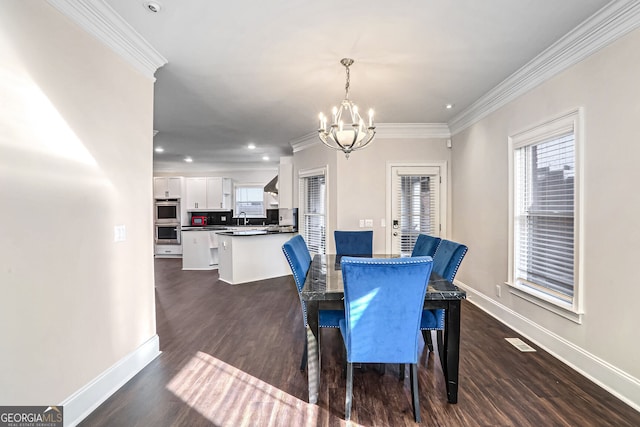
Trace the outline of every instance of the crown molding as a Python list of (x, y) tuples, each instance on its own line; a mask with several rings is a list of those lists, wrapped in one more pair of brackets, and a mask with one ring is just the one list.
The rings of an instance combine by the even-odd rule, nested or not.
[(51, 5), (86, 31), (105, 44), (120, 56), (145, 75), (155, 81), (154, 75), (157, 69), (167, 63), (166, 59), (158, 52), (137, 32), (103, 0), (47, 0)]
[[(442, 138), (450, 138), (451, 134), (447, 123), (376, 123), (376, 133), (375, 138), (380, 139), (419, 139)], [(301, 151), (317, 144), (321, 144), (316, 132), (311, 132), (299, 138), (289, 141), (294, 153)]]
[(530, 90), (610, 44), (621, 37), (640, 26), (640, 3), (636, 0), (620, 0), (611, 2), (597, 12), (495, 87), (449, 121), (448, 125), (453, 135), (457, 134)]
[(381, 123), (376, 125), (376, 137), (382, 139), (387, 139), (398, 138), (402, 139), (439, 138), (449, 138), (451, 134), (449, 127), (446, 123)]
[(295, 153), (311, 147), (317, 144), (320, 144), (321, 142), (318, 137), (318, 132), (311, 132), (289, 142), (293, 150), (293, 153)]

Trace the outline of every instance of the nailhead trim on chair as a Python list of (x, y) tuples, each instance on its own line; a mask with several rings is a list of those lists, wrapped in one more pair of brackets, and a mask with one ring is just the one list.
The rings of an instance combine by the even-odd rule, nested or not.
[[(306, 301), (303, 300), (300, 294), (300, 292), (298, 289), (298, 294), (302, 307), (303, 313), (304, 327), (308, 326), (307, 313)], [(333, 325), (327, 325), (319, 323), (319, 327), (326, 328), (339, 328), (339, 326)], [(283, 252), (288, 261), (289, 265), (293, 265), (292, 261), (289, 256), (287, 252), (282, 248)], [(294, 276), (294, 280), (296, 283), (296, 287), (298, 287), (297, 283), (299, 282), (299, 278), (295, 272), (296, 271), (292, 271)]]
[[(411, 260), (409, 261), (404, 261), (400, 262), (394, 261), (386, 262), (383, 264), (387, 265), (404, 264), (423, 263), (425, 261), (421, 260)], [(347, 260), (346, 262), (354, 264), (379, 264), (379, 262), (368, 260), (370, 261), (357, 260), (353, 259), (355, 260)], [(406, 257), (398, 259), (403, 260), (411, 259), (410, 257)], [(384, 259), (386, 259), (384, 258), (377, 258), (377, 260)]]

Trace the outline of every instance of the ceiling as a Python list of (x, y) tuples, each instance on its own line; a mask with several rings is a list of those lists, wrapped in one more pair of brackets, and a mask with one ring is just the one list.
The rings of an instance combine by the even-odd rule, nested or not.
[[(446, 123), (610, 1), (606, 0), (472, 0), (326, 1), (256, 0), (217, 2), (206, 0), (156, 0), (162, 10), (153, 14), (144, 4), (150, 0), (104, 0), (169, 62), (156, 72), (154, 111), (154, 146), (164, 148), (164, 153), (154, 153), (154, 171), (159, 172), (202, 172), (219, 170), (275, 168), (280, 156), (292, 154), (290, 142), (316, 131), (318, 112), (327, 113), (344, 98), (345, 70), (339, 62), (344, 56), (356, 60), (351, 68), (350, 98), (363, 109), (374, 108), (377, 123)], [(253, 151), (247, 148), (249, 142), (257, 145)], [(188, 155), (194, 160), (191, 164), (183, 161)]]

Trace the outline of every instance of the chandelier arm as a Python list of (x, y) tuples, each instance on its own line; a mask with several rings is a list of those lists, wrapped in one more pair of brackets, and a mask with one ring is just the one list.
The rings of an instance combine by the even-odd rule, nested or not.
[[(351, 145), (352, 148), (357, 146), (355, 145), (358, 139), (359, 131), (359, 130), (358, 126), (354, 124), (352, 126), (354, 130), (354, 134), (353, 139)], [(355, 148), (353, 149), (358, 149), (356, 148)]]

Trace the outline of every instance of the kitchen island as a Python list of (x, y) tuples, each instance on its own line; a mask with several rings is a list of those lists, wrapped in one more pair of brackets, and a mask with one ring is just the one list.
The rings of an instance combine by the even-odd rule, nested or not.
[(217, 232), (226, 229), (221, 227), (183, 227), (182, 231), (182, 244), (183, 254), (182, 258), (183, 264), (183, 270), (212, 270), (218, 268), (218, 239)]
[(218, 255), (219, 259), (218, 270), (220, 280), (230, 284), (238, 284), (282, 276), (291, 275), (291, 270), (281, 249), (284, 243), (293, 236), (295, 232), (258, 230), (235, 230), (218, 232)]

